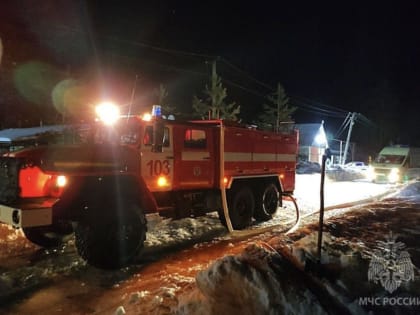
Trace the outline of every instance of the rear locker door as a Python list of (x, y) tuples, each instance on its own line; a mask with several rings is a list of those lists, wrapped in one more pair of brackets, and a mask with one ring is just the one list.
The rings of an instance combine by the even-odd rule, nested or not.
[(177, 144), (176, 155), (177, 155), (175, 168), (176, 167), (175, 175), (176, 189), (200, 189), (211, 188), (214, 186), (215, 176), (215, 164), (214, 143), (214, 136), (211, 128), (207, 128), (203, 126), (181, 126), (177, 133)]

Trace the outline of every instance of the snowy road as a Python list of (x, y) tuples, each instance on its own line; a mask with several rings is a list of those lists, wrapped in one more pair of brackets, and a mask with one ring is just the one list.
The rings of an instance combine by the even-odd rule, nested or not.
[[(178, 221), (164, 220), (157, 217), (149, 217), (150, 230), (143, 255), (146, 259), (139, 259), (136, 264), (118, 271), (102, 271), (86, 265), (76, 254), (72, 240), (60, 251), (47, 252), (28, 242), (20, 231), (16, 231), (0, 225), (0, 314), (114, 314), (122, 304), (125, 310), (131, 310), (131, 314), (147, 314), (153, 312), (157, 314), (169, 314), (171, 309), (177, 306), (179, 293), (193, 292), (196, 272), (205, 269), (211, 262), (225, 255), (238, 253), (249, 244), (267, 237), (271, 233), (247, 238), (230, 238), (219, 221), (215, 213), (195, 219), (190, 218)], [(327, 182), (325, 189), (326, 198), (325, 207), (377, 197), (393, 190), (395, 186), (381, 185), (364, 182)], [(319, 208), (319, 175), (298, 175), (295, 195), (303, 216)], [(286, 203), (286, 207), (279, 210), (278, 214), (270, 224), (282, 224), (290, 220), (293, 216), (291, 205)]]

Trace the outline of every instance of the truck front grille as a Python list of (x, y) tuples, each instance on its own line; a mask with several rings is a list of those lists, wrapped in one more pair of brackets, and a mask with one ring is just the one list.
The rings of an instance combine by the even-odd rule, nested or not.
[(375, 170), (376, 176), (376, 180), (382, 182), (386, 182), (388, 181), (388, 177), (391, 171), (391, 169), (381, 168), (376, 168)]
[(19, 195), (19, 171), (21, 164), (20, 160), (15, 158), (5, 157), (0, 157), (0, 202), (2, 203), (9, 204), (14, 202), (18, 199)]

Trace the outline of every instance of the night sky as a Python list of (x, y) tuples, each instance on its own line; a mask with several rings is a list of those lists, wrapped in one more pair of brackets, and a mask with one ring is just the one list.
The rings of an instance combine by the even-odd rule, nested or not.
[[(222, 2), (149, 1), (148, 6), (135, 1), (3, 1), (0, 10), (0, 36), (4, 47), (3, 60), (0, 70), (0, 83), (6, 79), (9, 70), (31, 60), (42, 60), (59, 70), (61, 79), (64, 73), (73, 78), (95, 81), (98, 90), (107, 95), (115, 95), (122, 102), (129, 100), (136, 75), (136, 103), (146, 107), (153, 102), (151, 90), (162, 82), (167, 86), (174, 105), (184, 111), (190, 111), (192, 95), (200, 95), (208, 79), (211, 62), (216, 59), (217, 69), (228, 92), (228, 100), (241, 104), (243, 120), (250, 121), (257, 114), (266, 95), (274, 90), (279, 81), (284, 87), (292, 104), (299, 107), (293, 118), (299, 123), (324, 121), (327, 132), (336, 137), (345, 138), (346, 133), (336, 134), (348, 111), (361, 113), (355, 124), (353, 138), (363, 146), (375, 148), (391, 142), (420, 146), (418, 122), (420, 115), (420, 15), (415, 5), (410, 6), (409, 2), (365, 1), (370, 3), (337, 1), (338, 5), (309, 1), (263, 1), (250, 3), (226, 1)], [(5, 110), (9, 98), (0, 95), (0, 106)]]

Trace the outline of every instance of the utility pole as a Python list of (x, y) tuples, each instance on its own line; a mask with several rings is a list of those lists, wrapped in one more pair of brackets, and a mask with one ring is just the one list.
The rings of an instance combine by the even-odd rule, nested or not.
[(3, 51), (3, 47), (1, 37), (0, 40), (0, 65), (1, 63)]
[(280, 116), (280, 101), (281, 103), (280, 97), (280, 93), (281, 87), (280, 83), (278, 83), (277, 92), (277, 110), (276, 127), (276, 132), (279, 132)]
[(349, 144), (352, 130), (354, 123), (355, 118), (357, 117), (357, 113), (353, 112), (350, 117), (350, 119), (349, 128), (345, 145), (345, 147), (342, 160), (342, 165), (344, 165), (345, 164), (348, 151)]
[(128, 121), (131, 114), (131, 111), (134, 99), (135, 93), (138, 77), (138, 76), (136, 73), (134, 84), (132, 90), (131, 98), (128, 110), (127, 118), (127, 122)]
[(210, 119), (219, 119), (219, 113), (217, 112), (218, 110), (216, 102), (216, 96), (214, 92), (216, 90), (217, 82), (216, 62), (216, 60), (214, 60), (212, 64), (212, 71), (211, 82), (212, 86), (211, 91), (212, 91), (211, 96), (212, 101), (211, 108), (212, 108), (211, 111), (210, 115), (211, 115)]

